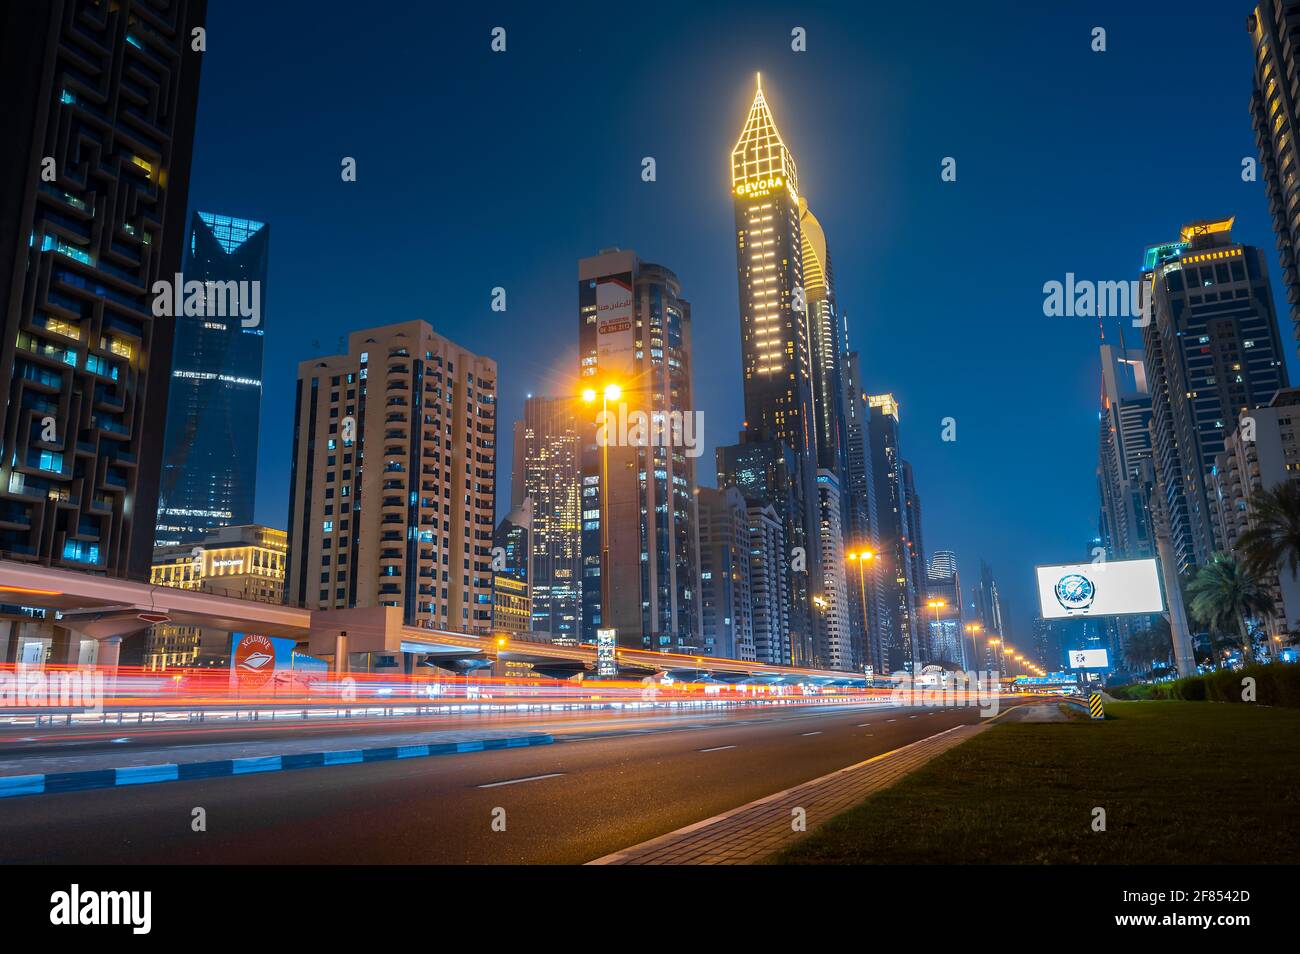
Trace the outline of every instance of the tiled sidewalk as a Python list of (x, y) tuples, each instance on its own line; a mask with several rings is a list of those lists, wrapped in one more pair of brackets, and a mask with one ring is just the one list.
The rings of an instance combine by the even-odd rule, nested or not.
[(589, 862), (593, 864), (743, 864), (759, 862), (804, 835), (792, 830), (793, 808), (804, 808), (809, 831), (935, 757), (988, 728), (988, 720), (976, 725), (962, 725), (938, 734), (665, 835)]

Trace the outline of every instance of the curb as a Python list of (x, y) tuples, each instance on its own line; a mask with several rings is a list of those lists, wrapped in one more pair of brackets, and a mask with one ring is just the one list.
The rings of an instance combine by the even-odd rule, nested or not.
[(0, 777), (0, 798), (191, 780), (300, 769), (456, 754), (489, 750), (553, 744), (551, 734), (534, 734), (526, 736), (466, 741), (250, 757), (191, 763), (170, 763), (88, 771)]

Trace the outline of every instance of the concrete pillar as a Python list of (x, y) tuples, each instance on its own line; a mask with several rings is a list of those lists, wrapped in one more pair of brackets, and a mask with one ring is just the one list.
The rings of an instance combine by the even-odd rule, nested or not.
[(97, 665), (103, 668), (111, 669), (115, 675), (119, 662), (122, 637), (118, 636), (112, 636), (101, 640), (98, 649)]
[(335, 661), (334, 672), (341, 674), (346, 674), (349, 670), (348, 659), (348, 639), (346, 631), (340, 631), (335, 638)]

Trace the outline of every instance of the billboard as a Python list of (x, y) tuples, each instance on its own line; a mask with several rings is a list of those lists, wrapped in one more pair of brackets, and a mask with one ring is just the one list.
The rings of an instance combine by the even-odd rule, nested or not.
[(603, 379), (625, 378), (633, 373), (635, 356), (635, 337), (633, 317), (633, 296), (630, 273), (622, 276), (607, 276), (599, 279), (596, 290), (597, 314), (598, 366)]
[(1108, 616), (1164, 612), (1164, 606), (1155, 559), (1101, 562), (1082, 564), (1041, 566), (1036, 568), (1042, 619), (1059, 619), (1083, 616)]
[(1104, 649), (1082, 649), (1080, 650), (1069, 650), (1068, 655), (1069, 666), (1073, 669), (1102, 669), (1109, 668), (1108, 652)]

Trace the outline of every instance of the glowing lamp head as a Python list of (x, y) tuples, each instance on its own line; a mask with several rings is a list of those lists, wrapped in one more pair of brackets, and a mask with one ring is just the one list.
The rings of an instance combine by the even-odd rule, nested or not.
[(584, 402), (589, 404), (595, 402), (597, 394), (595, 390), (590, 388), (588, 388), (583, 390), (581, 397)]
[(608, 401), (617, 401), (621, 397), (622, 391), (620, 386), (616, 384), (609, 384), (604, 390), (604, 398)]

